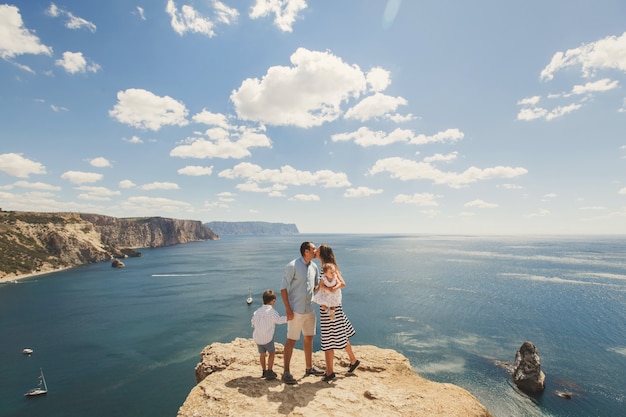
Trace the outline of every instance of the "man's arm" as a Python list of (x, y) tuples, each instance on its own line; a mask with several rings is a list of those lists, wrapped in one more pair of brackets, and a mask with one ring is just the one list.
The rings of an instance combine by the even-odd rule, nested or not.
[(281, 289), (281, 295), (285, 308), (287, 319), (288, 321), (293, 319), (294, 315), (289, 302), (288, 293), (287, 289)]

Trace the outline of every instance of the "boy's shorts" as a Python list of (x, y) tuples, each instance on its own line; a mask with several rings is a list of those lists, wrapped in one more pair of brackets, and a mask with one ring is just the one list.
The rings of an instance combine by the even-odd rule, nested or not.
[(257, 345), (259, 354), (272, 353), (276, 352), (275, 351), (275, 347), (274, 340), (273, 340), (268, 343), (264, 345)]
[(293, 319), (288, 321), (287, 336), (288, 339), (299, 340), (301, 332), (305, 336), (314, 336), (316, 333), (316, 315), (315, 311), (311, 311), (313, 312), (302, 314), (294, 312), (294, 316)]

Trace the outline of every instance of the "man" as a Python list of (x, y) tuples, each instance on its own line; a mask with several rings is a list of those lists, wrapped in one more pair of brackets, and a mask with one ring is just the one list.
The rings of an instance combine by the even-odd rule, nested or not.
[(290, 363), (294, 345), (303, 333), (303, 348), (305, 356), (306, 375), (324, 375), (325, 371), (313, 366), (312, 361), (313, 339), (316, 328), (316, 314), (312, 305), (312, 298), (314, 289), (319, 283), (319, 271), (317, 265), (311, 260), (315, 258), (315, 245), (311, 242), (303, 242), (300, 248), (301, 257), (295, 259), (287, 264), (281, 284), (281, 296), (285, 306), (288, 326), (287, 333), (287, 338), (284, 349), (284, 372), (282, 376), (282, 381), (287, 384), (293, 384), (297, 382), (290, 372)]

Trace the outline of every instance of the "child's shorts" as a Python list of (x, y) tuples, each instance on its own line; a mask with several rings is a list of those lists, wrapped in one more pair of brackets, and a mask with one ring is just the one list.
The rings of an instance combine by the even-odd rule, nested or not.
[(259, 354), (272, 353), (276, 352), (275, 351), (275, 347), (274, 340), (273, 340), (268, 343), (264, 345), (257, 345)]

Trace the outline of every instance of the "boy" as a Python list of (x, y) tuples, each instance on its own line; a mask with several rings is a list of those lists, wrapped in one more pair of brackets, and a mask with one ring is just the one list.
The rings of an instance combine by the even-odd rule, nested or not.
[[(276, 324), (282, 324), (287, 323), (287, 316), (282, 316), (273, 308), (276, 301), (276, 293), (272, 290), (266, 290), (263, 294), (263, 301), (264, 305), (255, 311), (251, 320), (253, 331), (253, 341), (257, 344), (260, 357), (260, 361), (263, 371), (262, 378), (269, 380), (277, 379), (277, 374), (272, 370), (275, 356), (274, 333)], [(266, 354), (269, 353), (269, 356), (266, 367)]]

